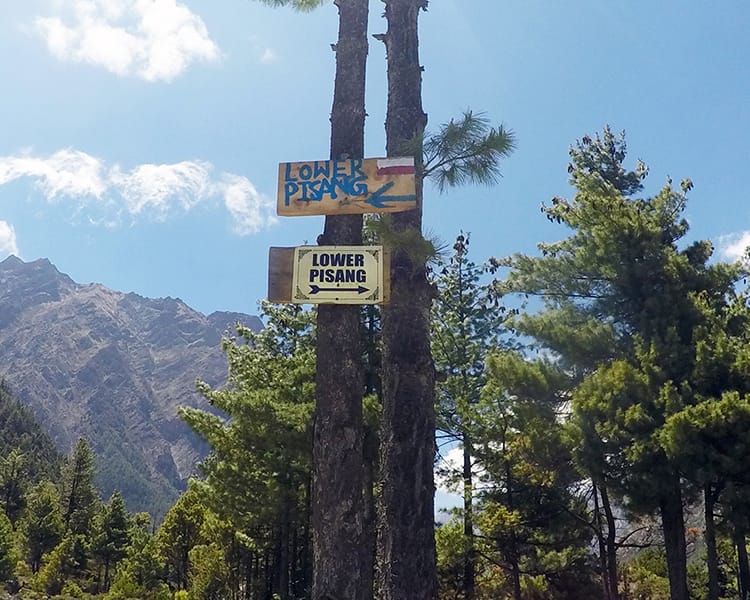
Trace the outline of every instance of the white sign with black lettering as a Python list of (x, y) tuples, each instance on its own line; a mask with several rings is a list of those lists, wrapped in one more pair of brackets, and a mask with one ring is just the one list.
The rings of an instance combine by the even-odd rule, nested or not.
[(384, 295), (383, 278), (383, 246), (305, 246), (295, 248), (292, 296), (292, 303), (375, 304), (383, 302)]

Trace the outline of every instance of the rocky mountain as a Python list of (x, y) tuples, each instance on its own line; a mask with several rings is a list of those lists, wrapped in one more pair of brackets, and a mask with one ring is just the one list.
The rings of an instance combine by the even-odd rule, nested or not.
[(27, 263), (13, 256), (0, 263), (0, 375), (21, 402), (30, 408), (63, 453), (71, 450), (79, 437), (86, 437), (97, 455), (97, 481), (105, 499), (115, 489), (121, 489), (130, 510), (144, 510), (158, 515), (171, 505), (207, 449), (176, 414), (179, 405), (208, 408), (207, 403), (194, 387), (197, 378), (217, 387), (226, 380), (226, 362), (220, 347), (221, 336), (237, 321), (256, 330), (262, 325), (258, 317), (236, 313), (217, 312), (206, 316), (174, 298), (151, 299), (111, 290), (99, 284), (78, 284), (45, 259)]

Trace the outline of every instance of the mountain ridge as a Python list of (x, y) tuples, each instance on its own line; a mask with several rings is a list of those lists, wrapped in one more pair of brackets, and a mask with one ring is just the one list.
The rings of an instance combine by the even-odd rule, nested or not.
[(114, 291), (98, 283), (79, 284), (60, 271), (47, 259), (25, 262), (14, 256), (0, 262), (0, 347), (3, 353), (0, 376), (10, 384), (17, 398), (34, 413), (61, 451), (68, 453), (80, 436), (87, 439), (98, 456), (97, 482), (105, 498), (115, 489), (121, 490), (131, 510), (145, 510), (159, 515), (177, 496), (207, 448), (177, 416), (177, 406), (210, 407), (195, 388), (196, 378), (218, 387), (226, 381), (226, 361), (219, 345), (222, 336), (236, 320), (257, 331), (262, 325), (257, 316), (218, 311), (205, 316), (177, 298), (147, 298), (137, 294)]

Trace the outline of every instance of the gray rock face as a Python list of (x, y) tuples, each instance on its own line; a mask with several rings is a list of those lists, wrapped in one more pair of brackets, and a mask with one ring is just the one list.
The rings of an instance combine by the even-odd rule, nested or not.
[(219, 312), (205, 316), (176, 298), (154, 299), (112, 291), (99, 284), (80, 285), (58, 270), (46, 259), (25, 263), (14, 256), (0, 262), (0, 377), (9, 383), (16, 396), (32, 410), (63, 452), (70, 452), (79, 436), (87, 438), (97, 455), (97, 480), (105, 499), (115, 489), (121, 489), (130, 510), (144, 510), (160, 516), (173, 501), (208, 449), (177, 416), (178, 406), (209, 407), (194, 387), (198, 377), (215, 387), (226, 380), (226, 362), (220, 347), (220, 338), (237, 320), (257, 331), (262, 325), (257, 316)]

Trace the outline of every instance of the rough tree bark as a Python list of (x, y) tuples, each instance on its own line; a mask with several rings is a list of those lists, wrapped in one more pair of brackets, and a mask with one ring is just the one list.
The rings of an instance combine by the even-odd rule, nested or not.
[(618, 583), (617, 551), (616, 532), (616, 522), (607, 490), (606, 483), (603, 482), (599, 490), (600, 492), (607, 525), (606, 550), (606, 557), (607, 565), (606, 578), (608, 582), (610, 600), (619, 600)]
[(714, 488), (711, 484), (706, 484), (704, 488), (704, 493), (705, 509), (704, 513), (705, 519), (705, 538), (707, 558), (706, 557), (708, 576), (708, 589), (707, 600), (719, 600), (720, 595), (719, 574), (719, 560), (716, 541), (716, 529), (714, 520), (715, 506), (717, 494)]
[[(365, 538), (362, 399), (364, 386), (359, 310), (358, 306), (322, 305), (318, 308), (317, 337), (316, 408), (313, 457), (314, 465), (312, 519), (313, 583), (312, 596), (314, 600), (365, 600), (372, 597), (372, 556)], [(336, 49), (336, 69), (333, 106), (331, 116), (331, 159), (364, 158), (365, 89), (367, 47), (368, 0), (334, 0), (339, 12), (339, 34)], [(317, 241), (322, 245), (357, 245), (362, 243), (362, 215), (327, 216), (323, 233)]]
[(738, 559), (738, 582), (739, 596), (740, 600), (748, 600), (750, 597), (750, 567), (746, 545), (746, 536), (744, 528), (734, 524), (732, 536), (737, 551)]
[(668, 487), (660, 500), (660, 508), (666, 555), (667, 568), (670, 586), (670, 600), (689, 600), (687, 580), (685, 531), (681, 489), (679, 477), (675, 472), (667, 483)]
[(593, 496), (594, 510), (593, 514), (594, 518), (593, 523), (598, 546), (603, 596), (604, 600), (611, 600), (610, 588), (611, 588), (608, 576), (607, 560), (607, 556), (605, 540), (603, 530), (601, 512), (599, 504), (599, 491), (596, 483), (592, 479), (593, 487)]
[[(604, 600), (619, 600), (618, 581), (617, 552), (618, 546), (616, 538), (616, 522), (609, 497), (606, 482), (603, 477), (592, 480), (594, 508), (594, 524), (599, 552), (599, 558), (602, 582), (603, 596)], [(602, 520), (602, 510), (605, 518), (607, 531), (605, 536)], [(601, 497), (601, 507), (598, 501)]]
[[(424, 260), (416, 260), (401, 248), (393, 248), (391, 271), (391, 303), (384, 307), (382, 315), (383, 364), (383, 417), (381, 437), (381, 457), (382, 483), (378, 546), (378, 593), (381, 600), (434, 600), (437, 596), (434, 526), (434, 486), (433, 465), (435, 453), (434, 367), (431, 355), (429, 311), (434, 292), (427, 279)], [(418, 13), (428, 3), (424, 0), (384, 0), (387, 33), (379, 37), (386, 45), (388, 80), (388, 102), (386, 124), (388, 156), (399, 156), (404, 141), (412, 139), (423, 132), (426, 122), (421, 100), (421, 69), (418, 51)], [(421, 154), (421, 149), (414, 154), (417, 168), (417, 210), (394, 214), (391, 223), (395, 231), (411, 230), (421, 232), (422, 210)]]

